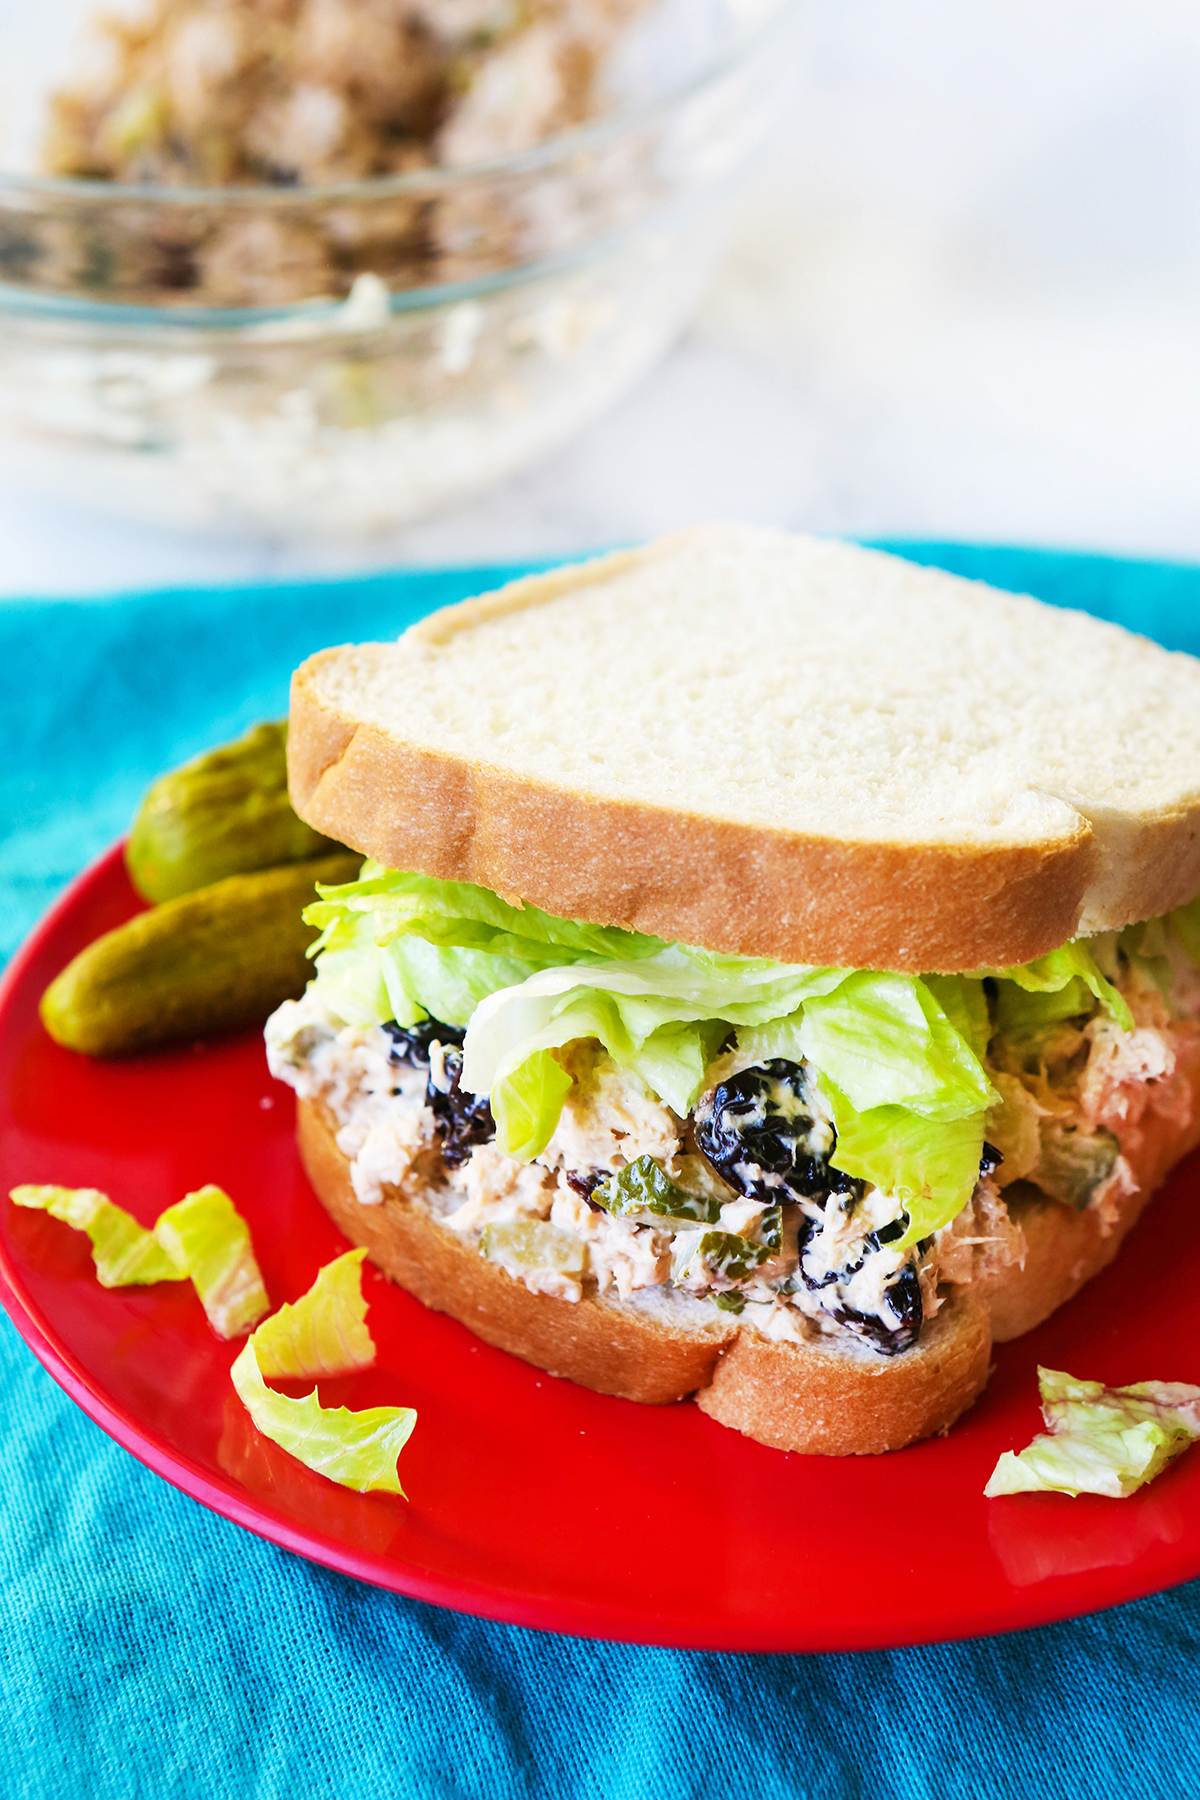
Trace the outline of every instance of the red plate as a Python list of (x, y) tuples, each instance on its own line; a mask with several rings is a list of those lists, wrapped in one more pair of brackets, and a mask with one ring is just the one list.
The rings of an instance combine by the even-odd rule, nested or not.
[[(86, 1238), (46, 1216), (0, 1201), (0, 1283), (4, 1303), (27, 1343), (72, 1398), (125, 1448), (195, 1499), (278, 1544), (353, 1576), (418, 1598), (522, 1625), (671, 1646), (774, 1651), (885, 1647), (1030, 1626), (1129, 1600), (1200, 1574), (1200, 1454), (1195, 1453), (1128, 1502), (1040, 1495), (985, 1502), (981, 1489), (1000, 1451), (1027, 1442), (1037, 1428), (1036, 1363), (1121, 1383), (1150, 1377), (1200, 1382), (1200, 1342), (1195, 1331), (1197, 1162), (1176, 1176), (1115, 1266), (1038, 1332), (1000, 1350), (987, 1394), (950, 1436), (883, 1458), (832, 1460), (783, 1455), (738, 1437), (687, 1405), (652, 1409), (589, 1393), (488, 1347), (369, 1270), (365, 1279), (379, 1363), (362, 1375), (321, 1384), (326, 1404), (414, 1403), (420, 1421), (400, 1464), (409, 1499), (352, 1495), (306, 1469), (255, 1433), (228, 1383), (234, 1348), (214, 1338), (188, 1284), (105, 1292), (95, 1281)], [(116, 849), (73, 885), (14, 963), (0, 989), (0, 1192), (22, 1181), (99, 1186), (148, 1225), (163, 1207), (207, 1180), (226, 1186), (249, 1221), (272, 1300), (296, 1298), (344, 1243), (315, 1199), (292, 1149), (292, 1094), (269, 1078), (257, 1034), (104, 1065), (55, 1048), (36, 1019), (37, 996), (71, 954), (137, 908)]]

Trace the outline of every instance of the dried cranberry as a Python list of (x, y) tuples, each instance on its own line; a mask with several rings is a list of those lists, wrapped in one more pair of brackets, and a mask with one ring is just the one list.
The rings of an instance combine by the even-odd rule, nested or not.
[(442, 1082), (435, 1086), (435, 1068), (431, 1065), (426, 1097), (435, 1117), (442, 1142), (442, 1156), (447, 1165), (454, 1167), (465, 1162), (475, 1147), (491, 1141), (495, 1136), (496, 1127), (488, 1100), (461, 1088), (462, 1050), (454, 1047), (444, 1047), (442, 1057)]
[(433, 1042), (461, 1047), (465, 1036), (464, 1030), (427, 1017), (411, 1026), (404, 1027), (390, 1020), (382, 1027), (392, 1040), (391, 1061), (417, 1067), (429, 1067), (430, 1047)]
[(695, 1110), (694, 1124), (696, 1143), (707, 1160), (732, 1187), (748, 1197), (769, 1203), (806, 1198), (824, 1199), (830, 1192), (863, 1192), (863, 1184), (829, 1169), (829, 1160), (836, 1145), (836, 1131), (815, 1103), (800, 1065), (783, 1059), (774, 1059), (735, 1074), (702, 1097)]
[[(495, 1124), (488, 1100), (461, 1088), (464, 1029), (429, 1018), (405, 1028), (391, 1020), (383, 1027), (392, 1039), (391, 1061), (428, 1070), (426, 1101), (434, 1114), (444, 1162), (452, 1168), (463, 1164), (476, 1146), (489, 1142), (495, 1137)], [(436, 1082), (432, 1053), (433, 1044), (441, 1045), (441, 1073)]]

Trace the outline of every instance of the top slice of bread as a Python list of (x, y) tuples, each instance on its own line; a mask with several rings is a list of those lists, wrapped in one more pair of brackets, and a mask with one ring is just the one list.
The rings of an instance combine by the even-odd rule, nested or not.
[(735, 525), (685, 530), (646, 548), (537, 576), (432, 615), (394, 643), (339, 647), (310, 658), (294, 676), (288, 764), (294, 805), (311, 825), (390, 866), (479, 884), (561, 915), (624, 926), (721, 950), (805, 963), (927, 971), (1011, 965), (1046, 953), (1070, 938), (1160, 914), (1200, 892), (1200, 660), (1164, 650), (1117, 627), (855, 546)]

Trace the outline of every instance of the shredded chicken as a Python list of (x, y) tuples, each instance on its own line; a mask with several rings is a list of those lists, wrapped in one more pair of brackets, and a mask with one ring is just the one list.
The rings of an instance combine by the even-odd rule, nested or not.
[(975, 1281), (986, 1287), (991, 1285), (1013, 1267), (1023, 1267), (1027, 1249), (1025, 1236), (1019, 1224), (1012, 1219), (994, 1178), (989, 1176), (978, 1183), (970, 1202), (949, 1224), (936, 1234), (936, 1266), (939, 1279), (955, 1286)]
[(574, 1047), (564, 1064), (575, 1081), (565, 1101), (562, 1115), (543, 1157), (570, 1170), (618, 1169), (646, 1155), (663, 1160), (673, 1157), (680, 1147), (682, 1126), (674, 1114), (651, 1094), (645, 1083), (584, 1043)]

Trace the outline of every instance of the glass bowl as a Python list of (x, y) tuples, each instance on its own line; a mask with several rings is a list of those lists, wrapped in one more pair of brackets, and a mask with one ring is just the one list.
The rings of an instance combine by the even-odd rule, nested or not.
[[(506, 158), (328, 187), (151, 187), (0, 172), (0, 469), (17, 479), (118, 513), (181, 527), (329, 536), (380, 533), (453, 501), (544, 455), (628, 391), (671, 343), (698, 295), (719, 237), (720, 201), (781, 110), (792, 69), (796, 0), (729, 0), (702, 56), (667, 58), (673, 73), (594, 122)], [(13, 48), (0, 21), (0, 66), (16, 67)]]

